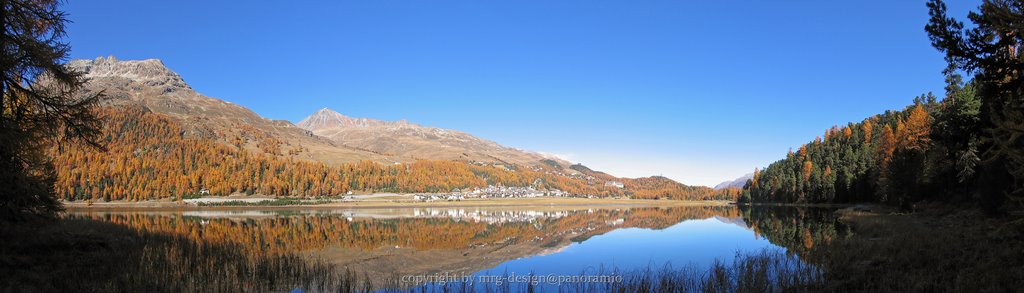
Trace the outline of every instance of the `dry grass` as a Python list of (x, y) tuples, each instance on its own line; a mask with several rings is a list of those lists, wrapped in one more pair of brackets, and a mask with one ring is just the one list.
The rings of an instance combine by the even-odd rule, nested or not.
[(842, 211), (841, 220), (851, 226), (853, 234), (813, 251), (808, 259), (821, 264), (825, 270), (829, 291), (902, 292), (1012, 292), (1024, 287), (1024, 225), (1005, 218), (987, 218), (979, 211), (950, 206), (929, 206), (916, 213), (908, 214), (881, 212), (864, 212)]

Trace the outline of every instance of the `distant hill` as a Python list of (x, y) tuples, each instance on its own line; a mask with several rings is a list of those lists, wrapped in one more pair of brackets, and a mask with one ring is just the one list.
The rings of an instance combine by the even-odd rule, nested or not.
[(748, 180), (753, 178), (753, 173), (748, 173), (736, 179), (730, 181), (726, 181), (719, 184), (714, 187), (714, 189), (718, 190), (732, 187), (733, 188), (743, 188), (745, 184)]
[(328, 138), (339, 144), (355, 148), (368, 150), (387, 155), (419, 159), (450, 160), (508, 164), (533, 165), (545, 164), (552, 165), (560, 169), (570, 165), (567, 161), (545, 157), (541, 154), (503, 146), (491, 141), (479, 138), (461, 131), (422, 126), (404, 121), (386, 121), (364, 118), (352, 118), (325, 107), (295, 124), (299, 127), (308, 130), (317, 135)]

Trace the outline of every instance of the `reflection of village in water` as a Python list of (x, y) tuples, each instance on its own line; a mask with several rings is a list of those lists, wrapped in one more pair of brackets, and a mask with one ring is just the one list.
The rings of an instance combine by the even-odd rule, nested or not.
[[(259, 218), (267, 218), (287, 216), (326, 216), (343, 217), (350, 221), (360, 218), (379, 219), (448, 218), (457, 221), (467, 221), (477, 223), (497, 224), (519, 222), (535, 222), (539, 219), (556, 219), (579, 213), (586, 213), (591, 214), (605, 210), (592, 208), (577, 210), (555, 210), (549, 211), (467, 208), (396, 208), (392, 209), (350, 209), (314, 211), (271, 211), (249, 210), (227, 210), (223, 211), (213, 210), (191, 211), (183, 211), (179, 214), (184, 217), (205, 219), (201, 223), (209, 223), (209, 219), (228, 219), (243, 220)], [(610, 225), (621, 225), (626, 221), (622, 218), (604, 221)], [(610, 209), (618, 212), (623, 209)], [(156, 215), (160, 213), (149, 213)]]
[[(500, 223), (523, 222), (535, 222), (538, 218), (555, 219), (564, 217), (574, 212), (566, 211), (526, 211), (504, 210), (476, 210), (454, 209), (416, 209), (413, 211), (414, 217), (445, 217), (453, 219), (487, 223), (492, 224)], [(592, 210), (587, 211), (592, 213)]]
[[(519, 222), (534, 222), (540, 219), (556, 219), (579, 213), (594, 213), (598, 209), (570, 210), (555, 210), (549, 211), (467, 208), (394, 208), (390, 209), (357, 209), (278, 211), (240, 210), (217, 210), (181, 211), (180, 216), (208, 219), (215, 219), (220, 218), (241, 220), (259, 218), (297, 216), (322, 216), (343, 217), (350, 221), (360, 218), (379, 219), (445, 218), (454, 220), (493, 224)], [(622, 219), (618, 219), (618, 223), (622, 224)]]

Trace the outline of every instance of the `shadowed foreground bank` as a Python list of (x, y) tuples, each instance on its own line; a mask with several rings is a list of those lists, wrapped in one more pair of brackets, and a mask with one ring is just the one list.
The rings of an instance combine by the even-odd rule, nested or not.
[(980, 209), (964, 209), (958, 206), (942, 204), (923, 204), (913, 213), (903, 213), (884, 208), (866, 211), (851, 208), (837, 212), (841, 222), (849, 226), (852, 235), (815, 249), (803, 258), (823, 268), (828, 291), (895, 292), (1014, 292), (1024, 288), (1024, 221), (1014, 215), (999, 217), (986, 216)]
[(311, 288), (330, 288), (343, 291), (351, 291), (351, 273), (317, 262), (310, 262), (295, 255), (282, 254), (278, 255), (249, 256), (239, 247), (198, 243), (180, 236), (146, 232), (108, 223), (85, 219), (63, 219), (56, 222), (14, 226), (4, 224), (0, 229), (0, 238), (4, 239), (0, 256), (0, 275), (6, 276), (0, 282), (0, 291), (11, 292), (221, 292), (244, 291), (255, 292), (286, 291), (296, 287)]

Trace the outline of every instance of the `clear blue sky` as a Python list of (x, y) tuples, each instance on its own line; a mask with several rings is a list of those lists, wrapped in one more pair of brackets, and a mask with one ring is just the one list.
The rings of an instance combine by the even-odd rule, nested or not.
[[(68, 29), (73, 59), (113, 55), (122, 60), (160, 58), (201, 93), (249, 107), (265, 117), (296, 121), (324, 106), (350, 116), (391, 120), (406, 119), (419, 124), (461, 130), (509, 146), (555, 154), (619, 176), (664, 175), (687, 184), (711, 185), (743, 175), (783, 157), (787, 150), (813, 139), (827, 128), (909, 104), (914, 96), (930, 91), (942, 92), (943, 57), (931, 47), (923, 28), (928, 16), (924, 0), (878, 1), (680, 1), (655, 0), (623, 1), (584, 0), (488, 1), (253, 1), (69, 1), (64, 8), (73, 22)], [(981, 1), (951, 1), (950, 13), (961, 16)]]

